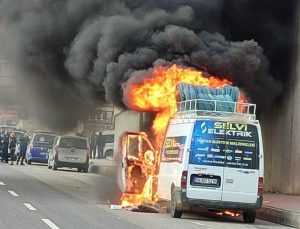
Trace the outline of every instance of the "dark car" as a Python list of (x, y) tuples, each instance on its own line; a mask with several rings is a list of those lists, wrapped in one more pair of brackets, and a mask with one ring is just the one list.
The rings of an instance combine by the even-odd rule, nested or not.
[(48, 157), (49, 151), (53, 146), (54, 139), (56, 136), (56, 134), (51, 132), (35, 132), (31, 140), (26, 153), (26, 159), (28, 164), (30, 164), (33, 162), (43, 163), (47, 163), (48, 161)]

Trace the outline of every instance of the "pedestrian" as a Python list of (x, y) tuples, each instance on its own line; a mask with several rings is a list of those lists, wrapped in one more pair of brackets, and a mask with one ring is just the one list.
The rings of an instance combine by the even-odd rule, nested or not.
[(7, 131), (6, 129), (1, 138), (2, 148), (2, 152), (3, 160), (1, 161), (5, 161), (3, 162), (8, 163), (8, 152), (9, 140), (9, 136)]
[(96, 144), (98, 148), (98, 157), (99, 159), (104, 158), (103, 151), (103, 150), (105, 143), (104, 138), (105, 136), (101, 133), (103, 132), (99, 132), (99, 135), (97, 136), (97, 140)]
[(23, 162), (26, 155), (27, 148), (30, 141), (30, 140), (26, 131), (25, 131), (24, 135), (20, 138), (19, 143), (20, 141), (20, 153), (18, 157), (16, 165), (17, 163), (17, 166), (20, 160), (21, 157), (21, 161), (20, 165), (24, 165), (24, 163)]
[(0, 152), (1, 162), (5, 161), (4, 160), (4, 157), (2, 153), (2, 140), (4, 132), (3, 129), (0, 129)]
[(10, 155), (11, 161), (10, 165), (13, 165), (14, 158), (15, 156), (15, 152), (16, 148), (17, 140), (15, 136), (15, 133), (12, 132), (10, 135), (9, 143)]
[(90, 138), (90, 158), (91, 158), (95, 159), (96, 151), (96, 146), (97, 136), (95, 132), (94, 130)]

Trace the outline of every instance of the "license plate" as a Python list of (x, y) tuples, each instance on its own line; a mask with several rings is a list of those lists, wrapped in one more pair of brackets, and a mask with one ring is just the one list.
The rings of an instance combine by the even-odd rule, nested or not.
[(218, 181), (217, 183), (217, 179), (207, 178), (198, 177), (194, 177), (193, 181), (195, 184), (199, 184), (212, 185), (217, 185)]
[(67, 160), (72, 161), (79, 161), (81, 159), (74, 157), (66, 157)]

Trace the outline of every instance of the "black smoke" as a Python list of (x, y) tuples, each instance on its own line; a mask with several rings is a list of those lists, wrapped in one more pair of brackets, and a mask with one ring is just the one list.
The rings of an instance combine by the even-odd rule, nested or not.
[(287, 3), (277, 0), (156, 0), (149, 1), (139, 0), (89, 0), (85, 1), (79, 0), (0, 0), (0, 16), (1, 26), (5, 28), (5, 44), (7, 56), (15, 61), (24, 73), (23, 80), (36, 84), (39, 98), (44, 102), (43, 115), (54, 122), (67, 120), (72, 123), (89, 108), (99, 101), (106, 100), (123, 107), (123, 88), (129, 78), (137, 71), (146, 71), (156, 65), (165, 65), (176, 63), (201, 69), (205, 69), (211, 74), (232, 79), (236, 85), (244, 89), (252, 99), (262, 107), (274, 101), (280, 94), (282, 87), (290, 68), (294, 38), (294, 28), (296, 1), (292, 0)]

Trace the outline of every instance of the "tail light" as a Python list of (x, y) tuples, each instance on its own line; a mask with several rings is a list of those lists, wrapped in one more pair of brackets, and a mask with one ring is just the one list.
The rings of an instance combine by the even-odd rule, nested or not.
[(182, 189), (186, 189), (187, 187), (187, 182), (188, 172), (187, 171), (183, 171), (182, 173), (181, 180), (181, 187)]
[(263, 177), (259, 177), (258, 184), (258, 193), (257, 191), (258, 195), (262, 195), (264, 190), (263, 189)]

